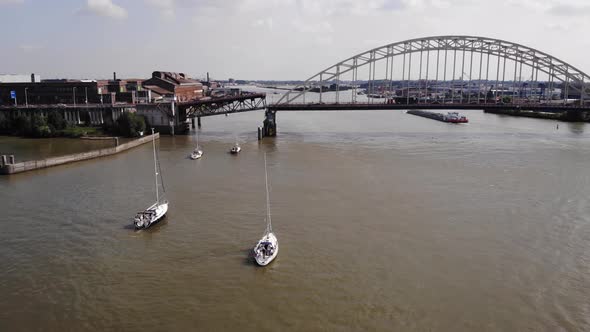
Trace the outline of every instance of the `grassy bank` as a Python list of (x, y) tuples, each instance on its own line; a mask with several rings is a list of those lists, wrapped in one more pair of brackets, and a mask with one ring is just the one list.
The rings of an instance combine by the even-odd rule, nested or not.
[(98, 127), (81, 127), (73, 126), (62, 130), (58, 132), (58, 136), (76, 138), (87, 136), (99, 137), (102, 136), (109, 136), (102, 128)]

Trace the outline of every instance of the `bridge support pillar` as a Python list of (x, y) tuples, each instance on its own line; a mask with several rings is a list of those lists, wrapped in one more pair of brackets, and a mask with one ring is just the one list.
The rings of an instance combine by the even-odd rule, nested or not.
[(194, 129), (195, 129), (195, 120), (193, 116), (191, 119), (191, 128)]
[(264, 126), (263, 131), (263, 136), (266, 137), (276, 137), (276, 111), (272, 110), (266, 110), (265, 115), (265, 119), (263, 123)]
[(197, 124), (200, 129), (201, 127), (201, 117), (199, 117), (201, 116), (197, 117)]

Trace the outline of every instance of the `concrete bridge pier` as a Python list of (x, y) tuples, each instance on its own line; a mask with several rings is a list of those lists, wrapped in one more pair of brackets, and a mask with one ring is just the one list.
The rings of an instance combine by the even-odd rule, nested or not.
[(197, 118), (197, 122), (198, 128), (201, 128), (201, 118), (199, 115)]
[(265, 115), (265, 119), (263, 123), (263, 136), (266, 137), (276, 137), (277, 132), (276, 131), (276, 111), (272, 110), (266, 110)]
[(101, 114), (102, 112), (102, 110), (93, 110), (95, 111), (90, 111), (88, 112), (89, 114), (90, 121), (92, 125), (102, 125), (103, 123)]
[(193, 116), (191, 119), (191, 128), (194, 129), (195, 129), (195, 120)]

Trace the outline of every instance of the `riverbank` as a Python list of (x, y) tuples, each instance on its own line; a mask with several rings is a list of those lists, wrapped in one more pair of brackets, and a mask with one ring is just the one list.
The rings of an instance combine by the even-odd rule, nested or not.
[(28, 161), (16, 163), (14, 160), (14, 156), (0, 156), (0, 175), (8, 175), (44, 168), (97, 158), (116, 154), (133, 148), (146, 143), (151, 142), (154, 135), (156, 139), (159, 139), (159, 133), (150, 135), (119, 145), (116, 139), (117, 143), (115, 147), (99, 149), (87, 152), (77, 153), (37, 160)]
[(543, 112), (526, 110), (504, 109), (484, 109), (485, 113), (499, 114), (506, 115), (542, 119), (555, 120), (567, 122), (590, 122), (590, 116), (589, 112), (574, 110), (563, 112)]

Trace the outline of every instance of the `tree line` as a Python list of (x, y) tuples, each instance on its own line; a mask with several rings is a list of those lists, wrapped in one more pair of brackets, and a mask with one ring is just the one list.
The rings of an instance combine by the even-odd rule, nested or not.
[(104, 135), (130, 137), (139, 137), (141, 133), (145, 132), (147, 125), (147, 121), (144, 116), (138, 115), (134, 113), (123, 113), (116, 121), (108, 120), (100, 127), (91, 127), (89, 118), (83, 119), (84, 125), (80, 126), (67, 123), (63, 116), (60, 112), (50, 112), (45, 116), (36, 112), (28, 116), (22, 114), (12, 118), (0, 118), (0, 134), (37, 138), (62, 137), (80, 137), (88, 135)]

